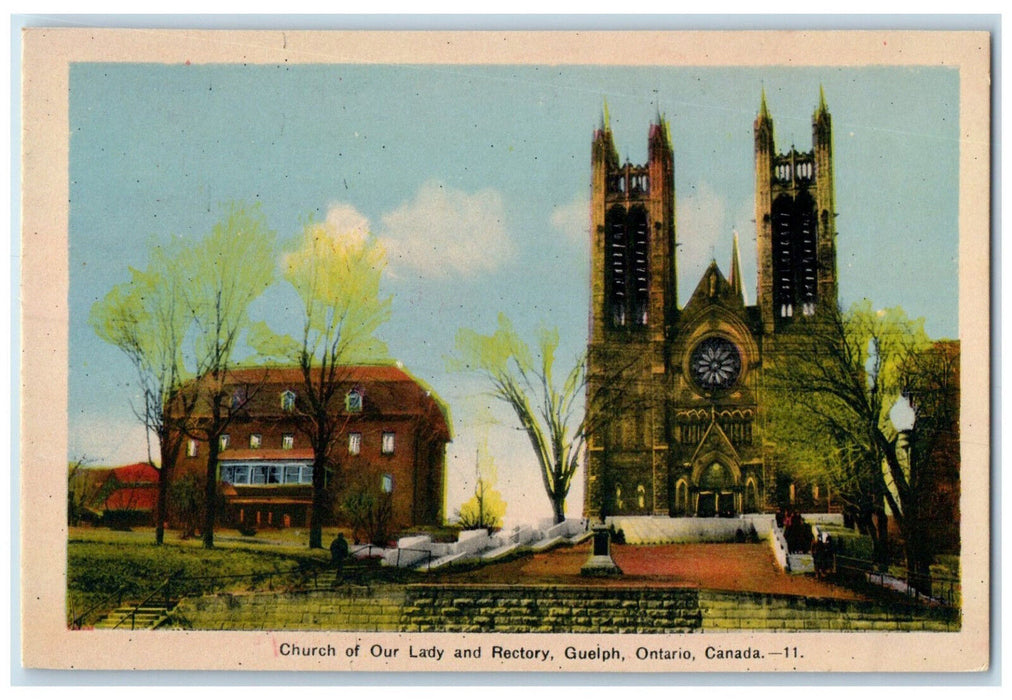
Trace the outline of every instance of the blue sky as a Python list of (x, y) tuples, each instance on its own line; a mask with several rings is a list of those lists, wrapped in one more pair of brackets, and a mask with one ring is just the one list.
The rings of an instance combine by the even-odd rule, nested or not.
[[(540, 323), (558, 327), (563, 338), (560, 360), (574, 359), (586, 344), (589, 289), (588, 213), (591, 139), (606, 99), (620, 157), (645, 163), (648, 125), (660, 111), (670, 123), (675, 153), (679, 297), (684, 304), (712, 256), (727, 273), (733, 231), (739, 232), (746, 296), (755, 303), (752, 123), (765, 88), (779, 150), (811, 148), (811, 118), (822, 85), (833, 118), (840, 292), (844, 305), (868, 296), (877, 307), (900, 305), (912, 316), (923, 316), (933, 337), (957, 337), (958, 72), (947, 68), (715, 68), (534, 66), (230, 65), (73, 64), (70, 76), (70, 459), (84, 455), (105, 465), (145, 459), (144, 433), (131, 412), (133, 371), (122, 353), (98, 339), (86, 322), (91, 305), (145, 262), (149, 248), (175, 235), (198, 238), (211, 229), (228, 201), (258, 202), (282, 241), (293, 240), (307, 215), (353, 224), (365, 221), (390, 252), (386, 290), (394, 296), (393, 317), (381, 332), (395, 358), (436, 390), (452, 409), (455, 439), (449, 450), (448, 514), (467, 498), (477, 442), (487, 435), (511, 518), (525, 520), (551, 515), (529, 447), (504, 410), (486, 399), (476, 378), (446, 372), (445, 361), (458, 327), (490, 332), (502, 310), (527, 334)], [(292, 316), (290, 294), (279, 286), (255, 304), (254, 315), (280, 327)], [(581, 509), (581, 473), (570, 497), (570, 513)]]

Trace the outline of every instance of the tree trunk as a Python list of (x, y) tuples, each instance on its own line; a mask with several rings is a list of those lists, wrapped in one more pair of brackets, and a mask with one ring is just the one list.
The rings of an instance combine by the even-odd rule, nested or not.
[(167, 516), (167, 493), (169, 478), (169, 470), (163, 456), (162, 466), (159, 471), (158, 492), (157, 496), (156, 511), (155, 544), (158, 546), (162, 545), (164, 540), (164, 526)]
[[(312, 484), (313, 489), (309, 528), (310, 529), (309, 548), (314, 549), (323, 547), (322, 540), (322, 523), (324, 514), (326, 493), (325, 488), (325, 459), (321, 456), (314, 456)], [(314, 454), (319, 455), (321, 451), (314, 449)]]
[(559, 524), (565, 521), (565, 496), (560, 497), (556, 494), (552, 494), (552, 501), (554, 520), (555, 524)]
[(208, 437), (209, 451), (206, 470), (204, 514), (204, 520), (202, 532), (203, 548), (210, 549), (214, 547), (214, 527), (216, 518), (217, 484), (217, 466), (219, 450), (219, 435), (215, 434)]
[(160, 440), (160, 448), (161, 466), (159, 470), (158, 487), (155, 518), (155, 543), (157, 547), (163, 544), (165, 524), (167, 519), (168, 503), (168, 487), (174, 465), (175, 457), (171, 448), (167, 443), (168, 438), (163, 436)]
[(932, 590), (932, 580), (930, 567), (933, 561), (933, 541), (927, 532), (927, 525), (921, 517), (917, 505), (911, 504), (913, 513), (907, 514), (903, 524), (904, 551), (908, 573), (908, 584), (924, 595), (931, 596)]
[(884, 570), (888, 568), (890, 562), (888, 536), (888, 516), (883, 508), (875, 508), (872, 513), (872, 521), (874, 534), (873, 538), (874, 552), (873, 556), (876, 565), (879, 569)]

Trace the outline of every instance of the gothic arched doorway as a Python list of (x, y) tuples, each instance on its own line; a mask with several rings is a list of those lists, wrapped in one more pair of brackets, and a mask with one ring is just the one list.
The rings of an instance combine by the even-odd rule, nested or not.
[(696, 517), (731, 517), (737, 513), (735, 476), (727, 466), (715, 460), (708, 466), (702, 469), (698, 479), (698, 493), (696, 501)]

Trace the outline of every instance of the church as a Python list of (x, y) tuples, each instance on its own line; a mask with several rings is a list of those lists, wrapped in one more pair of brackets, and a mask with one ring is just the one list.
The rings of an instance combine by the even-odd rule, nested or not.
[(728, 516), (761, 511), (773, 502), (773, 466), (764, 450), (764, 369), (787, 357), (795, 319), (824, 315), (838, 305), (831, 119), (822, 90), (812, 117), (812, 150), (778, 152), (774, 137), (774, 125), (763, 93), (754, 123), (755, 206), (757, 282), (754, 306), (746, 304), (736, 234), (726, 273), (712, 260), (685, 304), (677, 299), (678, 239), (694, 232), (676, 230), (674, 156), (668, 124), (659, 116), (649, 128), (647, 164), (620, 163), (607, 118), (593, 136), (591, 196), (591, 302), (587, 376), (588, 443), (584, 515)]

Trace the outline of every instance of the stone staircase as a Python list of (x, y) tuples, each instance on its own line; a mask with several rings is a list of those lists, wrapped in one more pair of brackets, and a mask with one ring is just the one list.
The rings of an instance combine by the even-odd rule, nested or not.
[(139, 607), (135, 604), (128, 604), (122, 605), (109, 613), (94, 625), (94, 629), (111, 629), (134, 630), (143, 629), (148, 630), (157, 628), (166, 622), (172, 609), (176, 606), (176, 601), (169, 601), (169, 608), (162, 605), (144, 605)]
[(733, 542), (738, 537), (747, 537), (755, 534), (756, 528), (751, 520), (736, 518), (675, 518), (648, 516), (617, 516), (608, 519), (609, 524), (622, 531), (627, 544), (661, 544), (695, 542)]

